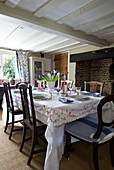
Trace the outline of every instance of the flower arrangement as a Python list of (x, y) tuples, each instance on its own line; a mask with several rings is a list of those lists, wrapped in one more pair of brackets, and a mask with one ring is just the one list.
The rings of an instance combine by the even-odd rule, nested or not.
[(62, 74), (58, 71), (57, 70), (53, 70), (52, 72), (45, 75), (42, 75), (39, 79), (39, 80), (46, 81), (57, 81), (59, 79), (61, 79), (59, 78), (64, 76), (64, 74)]

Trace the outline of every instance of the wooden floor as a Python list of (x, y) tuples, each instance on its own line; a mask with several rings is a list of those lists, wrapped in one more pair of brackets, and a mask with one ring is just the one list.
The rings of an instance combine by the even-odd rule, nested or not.
[[(31, 142), (29, 141), (25, 143), (23, 151), (21, 154), (19, 151), (20, 146), (22, 137), (22, 131), (20, 132), (16, 132), (12, 135), (12, 139), (11, 141), (8, 139), (10, 127), (8, 128), (7, 133), (4, 133), (4, 125), (2, 121), (0, 120), (0, 170), (43, 170), (44, 163), (45, 157), (45, 153), (42, 153), (34, 155), (30, 166), (27, 166), (27, 162), (30, 149), (29, 151), (29, 149), (31, 145)], [(73, 151), (72, 151), (70, 156), (70, 160), (67, 160), (65, 156), (64, 154), (60, 163), (60, 169), (58, 170), (94, 170), (92, 159), (92, 147), (82, 142), (78, 142), (73, 145)], [(99, 160), (100, 170), (114, 170), (111, 165), (110, 160), (109, 152), (109, 148), (108, 144), (105, 145), (100, 147), (99, 150)], [(38, 146), (36, 147), (40, 147), (43, 145), (41, 144), (39, 139)], [(2, 111), (0, 111), (0, 119), (3, 119), (2, 118)]]

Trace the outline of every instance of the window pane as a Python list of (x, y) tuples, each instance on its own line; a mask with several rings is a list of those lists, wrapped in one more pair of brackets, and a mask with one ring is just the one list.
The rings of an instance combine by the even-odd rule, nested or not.
[(16, 64), (15, 60), (15, 56), (3, 54), (2, 56), (2, 60), (3, 72), (3, 78), (7, 78), (7, 79), (11, 78), (15, 78)]

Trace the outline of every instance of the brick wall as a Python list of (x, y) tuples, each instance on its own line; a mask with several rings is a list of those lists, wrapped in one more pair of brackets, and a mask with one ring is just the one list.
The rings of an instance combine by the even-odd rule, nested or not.
[(103, 95), (111, 94), (112, 92), (112, 85), (114, 81), (110, 79), (110, 74), (109, 69), (110, 71), (110, 66), (113, 62), (114, 64), (114, 59), (110, 58), (106, 59), (102, 59), (94, 60), (82, 61), (76, 62), (76, 84), (74, 85), (79, 86), (81, 86), (83, 90), (84, 86), (84, 81), (97, 81), (102, 82), (104, 83), (103, 88)]

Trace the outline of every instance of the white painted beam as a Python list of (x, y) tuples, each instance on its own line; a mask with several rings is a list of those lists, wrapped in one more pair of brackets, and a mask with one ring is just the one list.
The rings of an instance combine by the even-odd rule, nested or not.
[(101, 31), (101, 32), (105, 30), (112, 29), (111, 31), (113, 31), (114, 29), (114, 23), (110, 23), (109, 25), (106, 25), (102, 27), (98, 28), (94, 28), (91, 32), (91, 33), (95, 33)]
[(67, 47), (71, 47), (70, 46), (79, 44), (81, 42), (70, 40), (64, 42), (57, 44), (59, 45), (54, 45), (50, 48), (47, 49), (49, 50), (45, 50), (45, 52), (49, 52), (54, 51), (59, 49), (59, 50)]
[(70, 13), (67, 15), (58, 20), (57, 23), (61, 24), (70, 19), (73, 18), (77, 17), (93, 9), (107, 1), (109, 0), (94, 0), (84, 6), (80, 8), (75, 11), (74, 11), (71, 13)]
[[(110, 11), (104, 15), (99, 17), (100, 18), (93, 19), (89, 21), (79, 25), (77, 25), (73, 27), (75, 30), (80, 30), (78, 29), (84, 28), (84, 26), (94, 25), (95, 24), (99, 22), (103, 22), (103, 21), (108, 19), (112, 17), (113, 15), (114, 17), (114, 11)], [(90, 31), (90, 30), (89, 29), (89, 31)]]
[[(88, 45), (89, 44), (84, 44), (80, 43), (78, 44), (70, 45), (66, 47), (60, 49), (54, 50), (50, 52), (47, 52), (48, 53), (52, 54), (55, 53), (61, 53), (59, 52), (63, 53), (61, 52), (66, 52), (66, 51), (78, 48), (83, 47)], [(46, 51), (42, 51), (45, 53)]]
[(8, 0), (4, 3), (8, 6), (14, 8), (17, 6), (20, 1), (21, 0)]
[(51, 1), (42, 7), (35, 11), (34, 15), (39, 17), (43, 17), (44, 16), (53, 9), (55, 8), (60, 4), (66, 0), (53, 0)]
[(89, 44), (100, 46), (108, 46), (109, 44), (106, 40), (97, 38), (96, 36), (88, 35), (83, 32), (74, 30), (74, 29), (68, 26), (64, 25), (60, 25), (56, 23), (55, 22), (48, 19), (42, 18), (38, 18), (32, 15), (32, 13), (24, 10), (22, 9), (15, 8), (13, 9), (3, 4), (1, 4), (0, 7), (0, 13), (4, 14), (5, 15), (13, 17), (18, 19), (23, 20), (27, 22), (32, 23), (32, 25), (38, 26), (46, 31), (52, 31), (50, 32), (55, 33), (63, 35), (77, 39)]
[(58, 45), (58, 44), (69, 40), (66, 38), (61, 37), (57, 37), (55, 38), (54, 38), (40, 45), (37, 44), (33, 47), (32, 48), (33, 50), (38, 51), (42, 51), (48, 49), (48, 48), (53, 46), (54, 45)]

